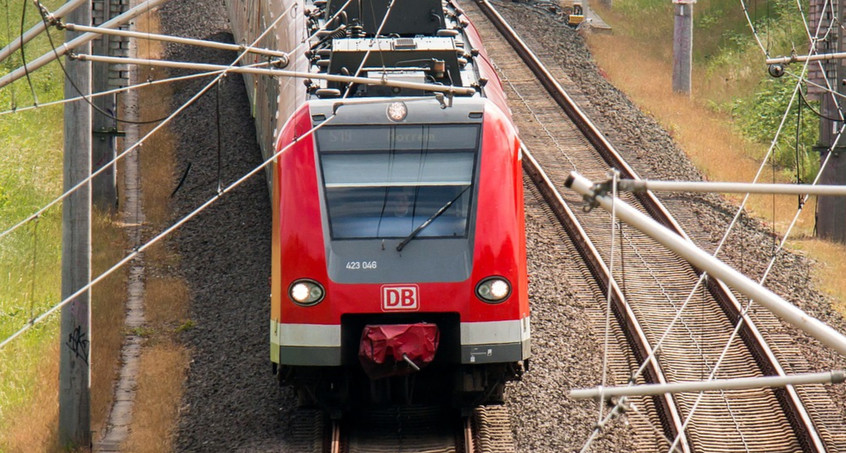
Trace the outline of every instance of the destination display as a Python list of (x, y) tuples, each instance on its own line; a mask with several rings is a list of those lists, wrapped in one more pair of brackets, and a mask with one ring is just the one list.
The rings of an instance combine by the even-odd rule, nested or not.
[(479, 131), (479, 125), (404, 125), (400, 126), (382, 126), (368, 127), (364, 126), (346, 127), (326, 127), (319, 130), (317, 134), (318, 149), (323, 152), (376, 151), (394, 150), (398, 151), (409, 150), (464, 150), (476, 148)]

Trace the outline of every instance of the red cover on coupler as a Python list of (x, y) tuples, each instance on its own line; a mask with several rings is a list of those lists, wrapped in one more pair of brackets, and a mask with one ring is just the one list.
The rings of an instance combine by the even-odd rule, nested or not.
[(414, 324), (378, 325), (368, 325), (364, 327), (360, 343), (359, 354), (359, 359), (366, 373), (373, 379), (411, 374), (416, 371), (402, 356), (406, 355), (419, 368), (426, 366), (434, 359), (439, 340), (439, 331), (437, 325), (428, 323), (418, 323)]

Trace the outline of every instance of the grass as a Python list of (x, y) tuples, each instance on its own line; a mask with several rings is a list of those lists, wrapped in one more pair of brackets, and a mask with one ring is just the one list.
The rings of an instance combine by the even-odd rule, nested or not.
[[(55, 425), (54, 416), (57, 410), (56, 380), (58, 365), (58, 316), (53, 316), (0, 351), (0, 451), (25, 451), (26, 446), (47, 446), (52, 442), (48, 436), (28, 434)], [(0, 232), (30, 215), (61, 192), (62, 130), (62, 109), (53, 107), (22, 113), (0, 115)], [(60, 290), (60, 262), (61, 208), (57, 206), (29, 224), (0, 240), (0, 339), (5, 339), (59, 300)], [(54, 64), (32, 74), (31, 80), (40, 102), (63, 98), (60, 69)], [(0, 112), (32, 104), (33, 98), (28, 84), (24, 80), (0, 89)], [(49, 49), (46, 40), (37, 40), (26, 46), (29, 56), (39, 56)], [(0, 74), (4, 74), (17, 67), (21, 61), (18, 53), (0, 64)], [(22, 1), (16, 0), (9, 3), (10, 12), (19, 25)], [(29, 8), (25, 23), (32, 25), (39, 19), (33, 8)], [(6, 46), (11, 36), (0, 36), (0, 46)], [(37, 413), (30, 413), (35, 401), (39, 401)], [(51, 8), (61, 2), (44, 2)]]
[[(601, 16), (615, 29), (612, 35), (591, 34), (587, 39), (595, 60), (613, 84), (623, 91), (643, 110), (652, 116), (664, 127), (709, 180), (750, 182), (758, 170), (768, 145), (745, 138), (736, 125), (737, 118), (725, 106), (732, 99), (742, 98), (751, 99), (765, 70), (760, 50), (748, 44), (730, 47), (712, 42), (715, 37), (699, 32), (694, 33), (694, 48), (699, 47), (693, 73), (693, 92), (690, 97), (676, 94), (671, 91), (672, 57), (672, 10), (666, 5), (656, 3), (656, 16), (661, 15), (651, 27), (641, 27), (642, 21), (634, 21), (626, 16), (636, 8), (618, 3), (613, 11), (597, 7)], [(811, 197), (791, 235), (794, 239), (788, 245), (805, 253), (820, 263), (822, 270), (817, 281), (819, 289), (836, 299), (832, 305), (846, 316), (846, 283), (839, 277), (846, 272), (846, 246), (813, 239), (815, 199)], [(747, 211), (771, 226), (777, 234), (784, 235), (788, 225), (797, 211), (798, 201), (795, 196), (756, 195), (750, 198)], [(761, 182), (796, 182), (783, 169), (766, 165), (760, 178)], [(706, 11), (715, 3), (702, 1), (696, 4), (697, 11)], [(775, 36), (775, 29), (771, 35), (773, 42), (785, 41), (784, 36)], [(651, 0), (633, 0), (644, 9)], [(659, 40), (653, 27), (662, 30), (664, 38)], [(738, 203), (742, 197), (733, 195), (726, 197)], [(723, 22), (732, 20), (730, 16), (725, 16)], [(796, 133), (794, 128), (788, 134)]]
[(137, 382), (136, 406), (134, 411), (133, 428), (129, 439), (124, 446), (124, 450), (139, 453), (158, 453), (172, 450), (172, 441), (178, 415), (181, 396), (181, 390), (190, 357), (185, 348), (171, 341), (164, 341), (145, 347), (139, 368), (144, 371), (139, 376)]
[[(672, 92), (671, 61), (648, 57), (649, 44), (639, 42), (635, 37), (597, 34), (589, 37), (588, 41), (596, 61), (614, 84), (623, 91), (643, 110), (655, 118), (670, 134), (707, 178), (716, 181), (750, 181), (760, 166), (760, 161), (753, 156), (763, 156), (766, 152), (766, 146), (744, 138), (737, 133), (729, 113), (714, 110), (694, 94), (693, 100)], [(795, 197), (758, 195), (750, 198), (748, 210), (758, 217), (775, 226), (777, 232), (783, 235), (796, 209), (797, 202)], [(799, 234), (810, 235), (813, 228), (813, 202), (804, 209), (798, 225)], [(780, 169), (773, 172), (772, 167), (765, 167), (762, 182), (789, 182)], [(733, 201), (740, 201), (740, 196), (729, 196)], [(637, 67), (643, 70), (631, 71), (631, 67)]]
[[(170, 449), (189, 353), (177, 340), (178, 333), (195, 325), (187, 316), (188, 289), (183, 280), (168, 275), (179, 260), (165, 242), (146, 252), (148, 274), (145, 301), (149, 322), (139, 329), (145, 339), (137, 388), (135, 418), (131, 436), (124, 448), (130, 451), (166, 451)], [(0, 353), (0, 440), (0, 452), (63, 451), (56, 443), (58, 411), (58, 315), (36, 327)], [(43, 127), (62, 123), (62, 108), (43, 108), (22, 114), (0, 116), (0, 228), (5, 228), (25, 217), (61, 192), (62, 130)], [(23, 228), (0, 243), (0, 334), (7, 335), (43, 309), (56, 302), (59, 296), (61, 207), (56, 207), (38, 220), (36, 250), (35, 227)], [(97, 285), (92, 293), (92, 430), (99, 433), (106, 421), (113, 396), (113, 384), (118, 372), (117, 362), (125, 333), (123, 326), (126, 271), (116, 274)], [(174, 136), (162, 130), (144, 145), (142, 152), (143, 203), (148, 225), (160, 230), (170, 219), (169, 195), (174, 166)], [(97, 275), (123, 257), (128, 247), (124, 235), (112, 219), (96, 216), (93, 226), (94, 247), (92, 261), (92, 275)], [(171, 88), (165, 85), (143, 93), (142, 117), (160, 117), (169, 112)], [(62, 98), (61, 70), (56, 66), (35, 77), (35, 85), (49, 82), (50, 99), (39, 93), (40, 102)], [(32, 100), (24, 96), (22, 85), (18, 83), (15, 90), (0, 90), (0, 105), (10, 105), (13, 91), (18, 105), (23, 106)], [(161, 45), (140, 43), (139, 57), (154, 58), (161, 56)], [(138, 29), (157, 30), (157, 21), (154, 15), (136, 18)], [(145, 77), (164, 77), (156, 69), (140, 68)]]
[[(182, 394), (182, 386), (185, 379), (191, 354), (178, 340), (179, 333), (192, 327), (194, 323), (188, 317), (189, 290), (184, 280), (173, 273), (179, 262), (179, 256), (166, 239), (147, 250), (144, 255), (147, 276), (145, 284), (144, 301), (146, 322), (144, 326), (145, 338), (139, 370), (133, 425), (130, 435), (123, 447), (126, 451), (141, 452), (158, 452), (171, 450)], [(142, 198), (146, 222), (153, 231), (158, 231), (169, 225), (172, 220), (170, 196), (174, 183), (176, 138), (167, 127), (158, 132), (145, 144), (141, 157)], [(142, 118), (163, 117), (169, 113), (173, 91), (172, 85), (165, 84), (145, 89), (140, 110)], [(164, 49), (157, 42), (139, 42), (139, 56), (143, 58), (160, 58)], [(139, 29), (155, 32), (160, 28), (156, 12), (139, 17), (136, 25)], [(146, 77), (163, 78), (168, 75), (159, 68), (139, 68)]]
[[(15, 113), (5, 111), (34, 104), (33, 90), (40, 104), (63, 98), (63, 74), (58, 64), (53, 63), (31, 74), (32, 90), (25, 79), (0, 89), (0, 152), (0, 231), (10, 227), (48, 203), (62, 192), (62, 136), (63, 108), (56, 106)], [(55, 314), (0, 351), (0, 451), (18, 452), (60, 450), (55, 443), (58, 413), (59, 314)], [(60, 300), (61, 256), (61, 203), (0, 241), (0, 339), (4, 339)], [(102, 425), (111, 397), (111, 385), (122, 339), (121, 329), (114, 327), (123, 323), (124, 274), (118, 273), (100, 284), (92, 291), (92, 357), (92, 430)], [(92, 274), (97, 275), (122, 257), (126, 247), (122, 233), (110, 219), (94, 215), (93, 228)], [(0, 9), (0, 22), (8, 32), (0, 37), (0, 48), (6, 45), (20, 25), (21, 0), (11, 0)], [(28, 61), (47, 52), (51, 49), (45, 37), (31, 41), (25, 48)], [(0, 75), (21, 65), (19, 53), (0, 63)], [(41, 19), (30, 4), (25, 21), (27, 29)], [(51, 0), (43, 2), (51, 11), (64, 1)], [(64, 38), (54, 31), (54, 40), (59, 43)]]

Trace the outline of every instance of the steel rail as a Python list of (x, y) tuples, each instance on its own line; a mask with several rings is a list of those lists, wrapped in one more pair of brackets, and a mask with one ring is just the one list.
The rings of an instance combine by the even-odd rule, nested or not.
[[(618, 169), (624, 178), (635, 180), (641, 179), (634, 170), (575, 102), (499, 13), (485, 0), (474, 0), (483, 12), (524, 61), (543, 86), (609, 166)], [(709, 291), (731, 322), (743, 321), (739, 334), (764, 375), (784, 376), (785, 372), (754, 322), (745, 314), (742, 306), (724, 283), (712, 277), (706, 280)], [(805, 406), (792, 386), (781, 389), (774, 389), (774, 393), (805, 452), (822, 452), (826, 450)], [(660, 223), (666, 226), (688, 241), (692, 241), (675, 219), (651, 191), (634, 194), (649, 214)], [(695, 272), (701, 276), (702, 271), (692, 266)]]
[(341, 425), (340, 421), (334, 420), (331, 423), (329, 444), (330, 442), (330, 453), (343, 453), (341, 438)]
[[(645, 381), (652, 383), (668, 383), (658, 361), (654, 359), (653, 349), (648, 340), (644, 331), (617, 284), (610, 276), (610, 272), (599, 252), (558, 190), (528, 149), (522, 146), (523, 160), (523, 169), (532, 180), (561, 223), (591, 273), (603, 291), (607, 291), (610, 283), (613, 312), (618, 322), (625, 327), (623, 331), (633, 350), (636, 359), (640, 364), (649, 357), (653, 357), (645, 371)], [(673, 394), (654, 396), (653, 400), (661, 416), (665, 435), (672, 439), (682, 432), (683, 422)], [(683, 452), (693, 451), (682, 433), (680, 447)]]
[(464, 420), (463, 435), (464, 433), (464, 453), (475, 453), (476, 451), (473, 439), (473, 431), (472, 426), (471, 417), (466, 417)]

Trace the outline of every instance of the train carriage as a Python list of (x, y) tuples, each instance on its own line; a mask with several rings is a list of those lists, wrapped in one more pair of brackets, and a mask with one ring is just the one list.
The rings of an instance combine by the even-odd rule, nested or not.
[[(520, 147), (500, 83), (473, 26), (456, 5), (435, 0), (372, 0), (295, 2), (229, 1), (237, 41), (249, 44), (286, 10), (289, 17), (261, 43), (292, 52), (289, 67), (316, 75), (306, 80), (246, 77), (265, 157), (281, 151), (270, 170), (269, 181), (273, 199), (273, 239), (270, 337), (272, 366), (282, 383), (295, 385), (303, 403), (315, 403), (337, 415), (354, 406), (438, 401), (464, 408), (500, 400), (505, 381), (518, 378), (531, 353)], [(319, 78), (323, 74), (358, 76), (374, 83), (354, 83)], [(465, 87), (473, 94), (455, 95), (431, 87)]]

